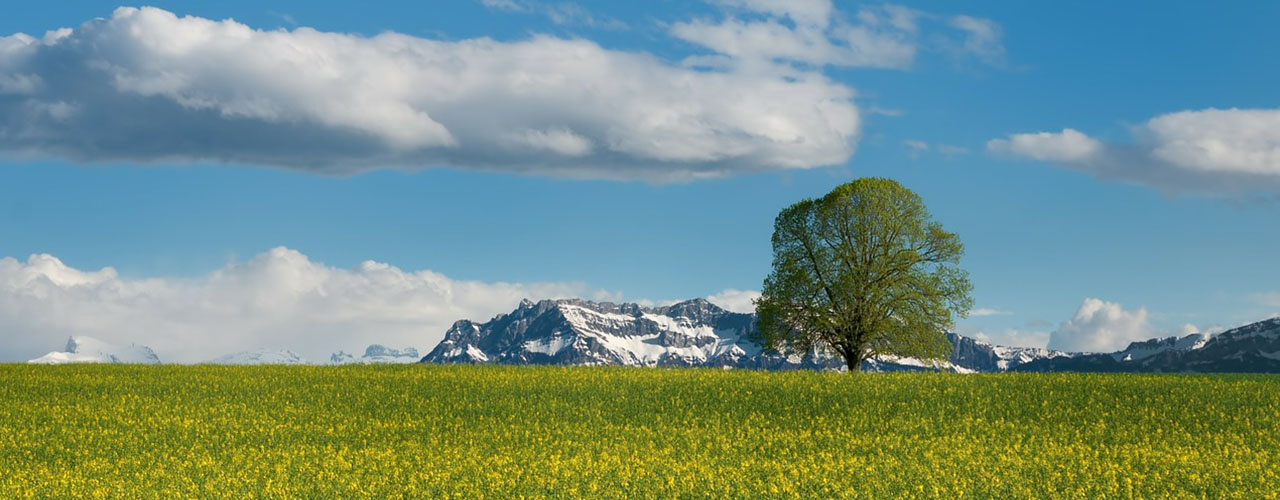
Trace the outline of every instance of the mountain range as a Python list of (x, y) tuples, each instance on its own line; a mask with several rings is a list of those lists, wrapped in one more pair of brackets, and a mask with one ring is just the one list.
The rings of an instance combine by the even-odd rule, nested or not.
[[(779, 370), (844, 370), (844, 360), (819, 350), (800, 354), (784, 355), (764, 349), (755, 341), (756, 315), (725, 310), (702, 298), (659, 307), (563, 299), (521, 302), (515, 310), (482, 323), (465, 320), (455, 321), (432, 351), (421, 357), (415, 348), (395, 349), (374, 343), (359, 356), (341, 351), (331, 354), (328, 364), (425, 363), (594, 365), (733, 368)], [(953, 333), (946, 333), (954, 348), (946, 361), (929, 361), (881, 355), (865, 362), (865, 371), (946, 371), (962, 373), (1019, 371), (1048, 372), (1280, 372), (1280, 318), (1272, 318), (1211, 336), (1199, 333), (1130, 343), (1124, 350), (1107, 353), (1079, 353), (1036, 348), (1004, 347)], [(34, 359), (29, 363), (160, 363), (160, 358), (148, 347), (136, 345), (117, 345), (82, 336), (70, 337), (65, 348)], [(305, 358), (288, 349), (262, 349), (220, 356), (207, 362), (218, 364), (308, 364)]]
[[(690, 366), (767, 369), (844, 369), (843, 360), (822, 352), (785, 356), (764, 349), (754, 341), (756, 323), (754, 314), (729, 312), (701, 298), (653, 309), (635, 304), (617, 304), (570, 299), (566, 300), (523, 301), (512, 313), (499, 315), (484, 324), (466, 320), (455, 322), (440, 343), (421, 360), (425, 363), (467, 363), (654, 366)], [(1280, 372), (1280, 317), (1210, 335), (1200, 333), (1130, 343), (1124, 350), (1108, 353), (1078, 353), (1036, 348), (1005, 347), (952, 333), (945, 334), (954, 346), (948, 360), (936, 362), (882, 355), (864, 362), (863, 371), (908, 371), (937, 370), (957, 372), (1056, 371), (1193, 372)]]

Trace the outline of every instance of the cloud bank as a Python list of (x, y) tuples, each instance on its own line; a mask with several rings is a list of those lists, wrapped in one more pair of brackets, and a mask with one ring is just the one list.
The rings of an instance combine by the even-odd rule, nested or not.
[(231, 264), (201, 277), (189, 279), (124, 279), (112, 268), (90, 271), (76, 269), (47, 254), (33, 255), (24, 261), (0, 257), (0, 361), (22, 361), (62, 347), (70, 335), (85, 335), (116, 344), (139, 343), (153, 348), (165, 362), (201, 362), (231, 352), (260, 348), (288, 348), (299, 352), (312, 361), (325, 361), (333, 351), (361, 352), (368, 344), (379, 343), (397, 347), (413, 346), (422, 351), (432, 349), (452, 322), (464, 318), (483, 320), (513, 310), (522, 298), (584, 297), (599, 300), (617, 300), (618, 296), (577, 283), (494, 283), (454, 280), (433, 271), (409, 271), (369, 260), (350, 270), (321, 264), (294, 250), (277, 247), (242, 263)]
[(1254, 193), (1280, 194), (1280, 109), (1241, 109), (1233, 108), (1184, 111), (1160, 115), (1132, 128), (1133, 142), (1124, 144), (1107, 143), (1070, 128), (1057, 132), (1023, 133), (989, 141), (987, 145), (989, 151), (1056, 163), (1067, 168), (1088, 173), (1103, 179), (1144, 185), (1171, 192), (1234, 195)]
[(445, 42), (390, 32), (370, 37), (310, 29), (258, 30), (235, 21), (184, 17), (156, 8), (119, 8), (108, 18), (50, 32), (39, 38), (18, 34), (0, 38), (0, 151), (11, 157), (60, 158), (83, 162), (201, 162), (275, 166), (317, 173), (349, 174), (380, 167), (416, 168), (442, 166), (561, 176), (665, 181), (714, 177), (746, 172), (840, 164), (852, 156), (861, 124), (852, 89), (813, 71), (788, 67), (707, 69), (669, 64), (649, 54), (606, 49), (589, 40), (539, 36), (507, 42), (484, 38)]

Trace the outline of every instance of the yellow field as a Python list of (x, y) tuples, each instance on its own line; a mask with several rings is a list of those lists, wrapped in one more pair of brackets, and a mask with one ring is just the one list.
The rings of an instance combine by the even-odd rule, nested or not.
[(436, 366), (248, 367), (186, 366), (0, 366), (0, 375), (0, 498), (478, 498), (562, 497), (665, 498), (775, 497), (926, 498), (1277, 498), (1280, 491), (1280, 376), (840, 374), (648, 369)]

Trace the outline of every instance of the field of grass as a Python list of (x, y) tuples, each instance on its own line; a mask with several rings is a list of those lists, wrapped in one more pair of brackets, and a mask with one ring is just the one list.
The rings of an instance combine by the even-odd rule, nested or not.
[(191, 366), (4, 366), (0, 366), (0, 498), (442, 498), (599, 497), (1104, 498), (1276, 498), (1280, 489), (1280, 376), (842, 374), (597, 368), (431, 366), (247, 367)]

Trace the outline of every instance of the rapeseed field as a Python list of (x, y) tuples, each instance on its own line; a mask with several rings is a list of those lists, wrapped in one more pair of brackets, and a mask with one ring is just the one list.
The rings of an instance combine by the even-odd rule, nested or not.
[(994, 375), (782, 373), (719, 370), (462, 366), (4, 366), (0, 366), (0, 498), (767, 498), (1220, 498), (1265, 499), (1280, 495), (1280, 376), (1018, 374)]

